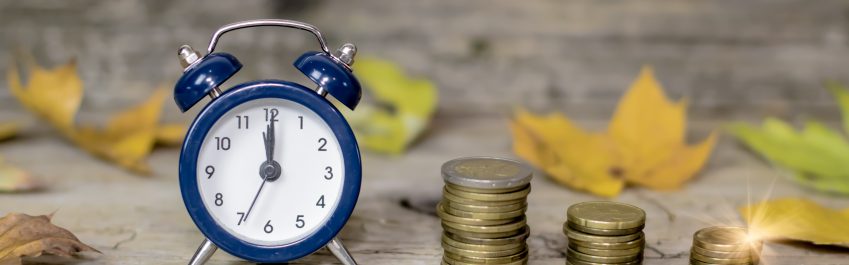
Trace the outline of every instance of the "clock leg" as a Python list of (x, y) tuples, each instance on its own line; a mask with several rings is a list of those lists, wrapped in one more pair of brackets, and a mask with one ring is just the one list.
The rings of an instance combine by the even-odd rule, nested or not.
[(327, 249), (340, 261), (345, 265), (357, 265), (356, 261), (353, 258), (348, 251), (342, 244), (338, 238), (334, 238), (326, 245)]
[(203, 243), (199, 246), (196, 252), (188, 264), (191, 265), (201, 265), (205, 263), (214, 253), (218, 248), (215, 244), (214, 244), (208, 239), (204, 239)]

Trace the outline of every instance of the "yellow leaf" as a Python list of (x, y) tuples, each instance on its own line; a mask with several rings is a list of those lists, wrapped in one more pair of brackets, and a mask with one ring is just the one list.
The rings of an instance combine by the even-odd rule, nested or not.
[(24, 87), (20, 78), (20, 73), (15, 63), (11, 64), (7, 76), (11, 92), (26, 108), (43, 118), (65, 133), (73, 127), (75, 117), (81, 103), (83, 95), (82, 80), (77, 76), (76, 65), (74, 59), (65, 65), (50, 69), (45, 69), (37, 65), (31, 59), (25, 61), (28, 68), (29, 83)]
[(16, 136), (20, 129), (20, 125), (16, 123), (4, 123), (0, 124), (0, 141), (1, 141), (12, 138), (12, 137)]
[(568, 118), (560, 114), (553, 114), (540, 118), (521, 110), (517, 111), (515, 121), (510, 125), (514, 140), (514, 152), (534, 165), (541, 168), (554, 179), (568, 186), (604, 196), (616, 196), (627, 182), (656, 189), (674, 189), (692, 177), (704, 166), (712, 151), (718, 137), (715, 132), (696, 146), (689, 146), (685, 143), (686, 121), (685, 116), (686, 100), (675, 103), (669, 101), (654, 76), (651, 67), (645, 67), (620, 102), (606, 132), (590, 133), (573, 124)]
[(821, 245), (833, 245), (845, 247), (849, 247), (849, 229), (845, 228), (849, 220), (849, 208), (837, 210), (821, 206), (814, 202), (801, 198), (786, 198), (753, 204), (740, 208), (740, 213), (748, 221), (750, 232), (758, 237), (765, 239), (787, 239), (805, 241)]
[(42, 182), (37, 180), (28, 172), (8, 164), (1, 160), (0, 161), (0, 192), (23, 192), (41, 189), (43, 186)]
[(389, 61), (373, 58), (358, 59), (355, 65), (355, 72), (365, 87), (365, 98), (372, 101), (361, 103), (356, 112), (343, 111), (357, 134), (358, 141), (364, 148), (374, 151), (393, 154), (399, 154), (412, 144), (427, 127), (436, 108), (437, 96), (436, 88), (429, 80), (409, 78), (396, 64)]
[(180, 145), (182, 142), (186, 132), (185, 126), (181, 124), (167, 124), (158, 127), (156, 131), (156, 143), (167, 146), (173, 146)]

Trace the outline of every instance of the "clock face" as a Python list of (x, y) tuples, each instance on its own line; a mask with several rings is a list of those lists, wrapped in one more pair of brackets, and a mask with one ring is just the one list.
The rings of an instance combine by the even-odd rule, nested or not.
[(198, 189), (204, 205), (217, 224), (237, 238), (258, 245), (284, 245), (307, 237), (324, 225), (334, 211), (340, 198), (345, 175), (345, 167), (341, 149), (335, 135), (326, 122), (312, 110), (292, 101), (275, 98), (263, 98), (246, 102), (231, 109), (218, 119), (205, 136), (199, 152), (196, 166)]

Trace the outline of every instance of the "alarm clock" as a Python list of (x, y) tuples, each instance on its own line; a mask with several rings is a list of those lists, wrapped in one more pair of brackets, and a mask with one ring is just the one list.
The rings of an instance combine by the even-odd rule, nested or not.
[[(191, 218), (206, 238), (188, 264), (204, 264), (218, 248), (240, 258), (258, 263), (282, 263), (306, 256), (325, 246), (344, 264), (357, 264), (336, 236), (349, 218), (357, 201), (361, 184), (361, 161), (359, 149), (352, 130), (338, 109), (324, 97), (330, 95), (352, 111), (361, 99), (361, 86), (350, 68), (357, 50), (353, 44), (343, 44), (336, 55), (332, 54), (317, 27), (297, 21), (264, 19), (239, 22), (223, 26), (213, 34), (205, 56), (186, 45), (179, 48), (178, 55), (184, 70), (174, 89), (174, 98), (179, 109), (185, 112), (206, 96), (212, 100), (201, 110), (189, 128), (182, 147), (179, 163), (179, 180), (183, 201)], [(303, 30), (314, 34), (322, 51), (307, 51), (294, 62), (295, 67), (318, 85), (315, 90), (296, 83), (282, 80), (261, 80), (242, 83), (225, 90), (220, 86), (243, 66), (232, 54), (214, 51), (220, 37), (229, 31), (260, 26), (274, 26)]]

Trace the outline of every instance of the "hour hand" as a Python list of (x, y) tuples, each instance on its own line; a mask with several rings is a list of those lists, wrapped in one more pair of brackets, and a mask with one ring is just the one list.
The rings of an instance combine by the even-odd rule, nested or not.
[(265, 149), (267, 161), (269, 162), (273, 161), (274, 145), (274, 134), (275, 136), (273, 122), (269, 124), (268, 123), (266, 132), (263, 132), (263, 138)]

